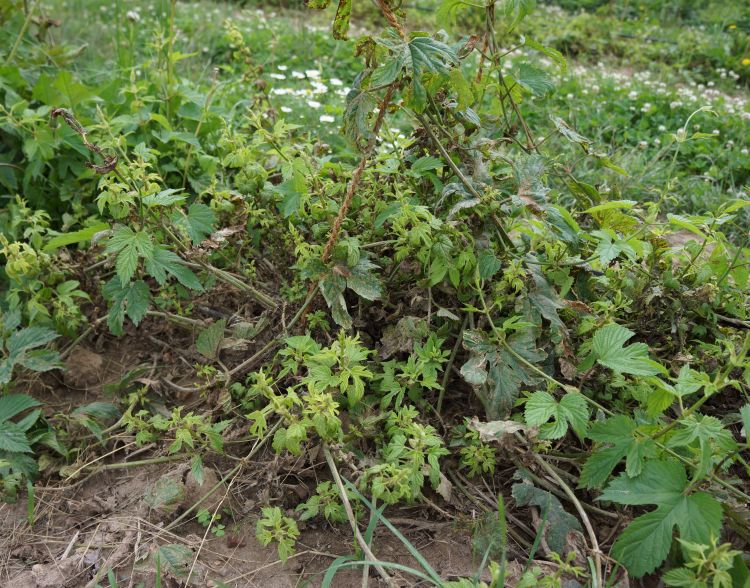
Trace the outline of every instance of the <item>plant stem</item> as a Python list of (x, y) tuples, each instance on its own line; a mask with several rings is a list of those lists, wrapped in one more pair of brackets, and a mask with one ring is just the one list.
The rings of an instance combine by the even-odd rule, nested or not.
[(446, 389), (451, 371), (453, 365), (461, 344), (464, 331), (468, 322), (468, 314), (465, 315), (447, 364), (445, 368), (444, 375), (442, 380), (441, 387), (435, 409), (438, 415), (441, 415), (442, 411), (442, 407)]
[(13, 62), (17, 51), (24, 36), (31, 22), (34, 10), (38, 4), (38, 0), (37, 0), (28, 8), (24, 22), (21, 29), (7, 58), (7, 63), (9, 64)]
[(357, 541), (368, 560), (373, 561), (373, 566), (384, 581), (390, 586), (395, 587), (396, 585), (391, 577), (379, 563), (379, 561), (372, 552), (360, 531), (344, 486), (340, 476), (335, 462), (327, 445), (323, 445), (323, 451), (328, 465), (337, 487), (349, 521)]
[[(582, 520), (588, 534), (594, 556), (596, 568), (593, 588), (603, 588), (601, 553), (596, 535), (586, 512), (582, 505), (572, 490), (550, 465), (545, 462), (538, 454), (532, 452), (531, 456), (534, 461), (544, 469), (547, 474), (553, 478), (574, 505)], [(517, 438), (522, 439), (521, 436), (516, 433)]]

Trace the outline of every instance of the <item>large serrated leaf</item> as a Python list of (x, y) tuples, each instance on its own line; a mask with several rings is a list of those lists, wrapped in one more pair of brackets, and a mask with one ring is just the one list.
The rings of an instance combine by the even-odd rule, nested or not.
[(28, 442), (25, 431), (18, 425), (9, 421), (2, 421), (0, 424), (0, 450), (15, 453), (32, 453), (32, 449)]
[(632, 479), (624, 472), (610, 484), (599, 499), (630, 505), (656, 504), (659, 508), (635, 519), (623, 532), (613, 546), (612, 555), (626, 567), (631, 575), (640, 577), (655, 570), (666, 558), (671, 547), (674, 527), (678, 527), (681, 539), (706, 544), (713, 538), (717, 537), (721, 526), (722, 506), (709, 494), (701, 492), (686, 495), (687, 477), (682, 465), (674, 461), (651, 461), (646, 463), (641, 474)]
[(0, 397), (0, 422), (9, 420), (26, 410), (41, 405), (39, 401), (26, 394), (9, 394)]
[(6, 342), (6, 347), (10, 356), (20, 355), (22, 352), (43, 346), (60, 336), (55, 331), (46, 327), (32, 326), (12, 333)]
[(619, 373), (645, 376), (658, 374), (664, 372), (664, 368), (650, 358), (648, 354), (648, 347), (643, 343), (637, 343), (624, 347), (624, 343), (636, 334), (626, 328), (616, 324), (610, 324), (599, 329), (595, 334), (592, 341), (592, 351), (598, 363)]

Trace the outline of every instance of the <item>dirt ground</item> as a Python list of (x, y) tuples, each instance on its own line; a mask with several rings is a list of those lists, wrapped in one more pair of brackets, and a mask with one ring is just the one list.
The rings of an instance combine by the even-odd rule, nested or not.
[[(231, 502), (238, 522), (228, 525), (225, 537), (206, 536), (206, 529), (194, 521), (167, 529), (170, 519), (176, 517), (180, 507), (171, 516), (149, 506), (148, 493), (161, 478), (183, 475), (184, 465), (165, 468), (153, 465), (130, 471), (102, 472), (83, 484), (38, 491), (36, 521), (29, 527), (25, 502), (0, 507), (0, 525), (7, 531), (0, 540), (3, 576), (0, 585), (15, 588), (94, 587), (94, 576), (102, 577), (100, 585), (109, 586), (105, 573), (115, 568), (120, 586), (156, 586), (156, 553), (161, 555), (162, 586), (217, 586), (278, 588), (319, 585), (327, 568), (337, 556), (353, 553), (350, 529), (313, 525), (303, 527), (296, 554), (284, 564), (279, 563), (275, 548), (262, 548), (253, 535), (260, 508), (257, 498), (263, 487), (256, 474), (235, 483), (231, 496), (221, 497)], [(445, 579), (472, 575), (476, 569), (469, 536), (451, 523), (408, 517), (414, 513), (404, 512), (402, 517), (394, 517), (400, 528)], [(375, 554), (385, 560), (414, 566), (414, 561), (400, 542), (384, 531), (375, 533)], [(346, 587), (361, 584), (361, 571), (345, 570), (337, 575), (333, 586)], [(184, 504), (196, 498), (195, 488), (187, 488)], [(381, 580), (371, 571), (371, 586), (378, 586)]]
[[(275, 547), (263, 548), (255, 538), (255, 525), (263, 505), (281, 506), (288, 514), (314, 491), (319, 473), (328, 471), (316, 447), (300, 458), (276, 456), (272, 451), (261, 452), (224, 483), (220, 481), (248, 453), (240, 438), (247, 433), (239, 426), (224, 433), (229, 454), (204, 463), (205, 481), (200, 487), (190, 472), (190, 463), (172, 460), (160, 444), (139, 445), (120, 427), (100, 445), (94, 438), (84, 441), (72, 436), (69, 440), (79, 452), (74, 463), (51, 462), (36, 484), (31, 506), (22, 492), (16, 504), (0, 504), (0, 586), (11, 588), (59, 588), (111, 586), (106, 574), (113, 569), (118, 587), (157, 586), (157, 567), (164, 587), (216, 586), (277, 588), (320, 585), (325, 572), (335, 558), (356, 552), (351, 530), (346, 524), (335, 527), (323, 522), (299, 523), (301, 534), (295, 553), (285, 564), (279, 563)], [(44, 401), (48, 417), (59, 422), (75, 408), (89, 402), (118, 400), (135, 388), (148, 386), (154, 403), (168, 407), (181, 403), (188, 410), (210, 411), (221, 402), (217, 396), (180, 393), (179, 386), (191, 384), (179, 379), (197, 359), (191, 344), (194, 334), (154, 318), (151, 322), (117, 340), (100, 328), (74, 349), (67, 360), (67, 370), (44, 375), (25, 386), (27, 392)], [(456, 502), (458, 517), (432, 502), (434, 508), (423, 505), (388, 510), (387, 515), (445, 579), (474, 575), (477, 569), (469, 531), (476, 510), (473, 504)], [(384, 561), (415, 565), (406, 548), (381, 525), (374, 536), (374, 553)], [(212, 512), (223, 513), (224, 535), (217, 538), (195, 520), (195, 510), (180, 517), (218, 483), (222, 486), (200, 505)], [(342, 587), (362, 585), (362, 568), (339, 571), (332, 585)], [(382, 584), (374, 570), (370, 569), (370, 586)], [(165, 380), (181, 382), (172, 388), (164, 385)], [(404, 577), (402, 585), (415, 585)], [(521, 568), (513, 565), (510, 576)]]

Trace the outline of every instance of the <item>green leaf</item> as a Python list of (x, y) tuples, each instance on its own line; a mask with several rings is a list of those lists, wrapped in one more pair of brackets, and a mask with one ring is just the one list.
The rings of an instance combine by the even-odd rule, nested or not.
[(339, 0), (337, 11), (334, 20), (332, 28), (333, 37), (338, 40), (343, 40), (347, 39), (347, 35), (349, 28), (349, 23), (352, 5), (352, 0)]
[(98, 223), (84, 229), (55, 236), (47, 242), (43, 249), (44, 252), (52, 252), (61, 247), (72, 244), (76, 244), (91, 240), (97, 233), (108, 230), (110, 226), (106, 223)]
[(423, 74), (429, 73), (448, 74), (450, 68), (458, 63), (457, 55), (449, 46), (431, 37), (423, 35), (414, 36), (408, 41), (403, 41), (396, 31), (389, 29), (384, 37), (376, 39), (377, 43), (389, 49), (395, 62), (391, 67), (388, 76), (392, 77), (394, 73), (398, 74), (403, 68), (412, 80), (412, 95), (411, 102), (416, 110), (421, 111), (426, 103), (426, 91), (422, 83)]
[(134, 275), (140, 257), (149, 258), (153, 252), (153, 244), (150, 236), (144, 231), (134, 232), (129, 226), (118, 226), (114, 231), (107, 244), (106, 249), (106, 253), (117, 253), (116, 264), (116, 272), (122, 283), (128, 283)]
[(645, 376), (659, 374), (665, 371), (663, 367), (649, 358), (647, 345), (643, 343), (636, 343), (623, 348), (623, 344), (636, 334), (635, 333), (617, 324), (610, 324), (601, 328), (595, 333), (592, 343), (592, 352), (598, 363), (619, 373)]
[(626, 567), (629, 573), (636, 578), (652, 572), (665, 560), (671, 547), (674, 527), (678, 527), (681, 538), (699, 543), (708, 544), (712, 537), (717, 537), (721, 527), (722, 513), (721, 505), (710, 495), (700, 492), (687, 496), (680, 495), (673, 503), (662, 505), (655, 510), (637, 518), (622, 532), (612, 548), (612, 556)]
[(479, 254), (477, 262), (480, 278), (487, 280), (492, 278), (502, 267), (502, 263), (496, 256), (492, 250), (483, 248)]
[(156, 194), (150, 195), (143, 198), (143, 202), (147, 207), (166, 206), (172, 205), (174, 204), (184, 202), (186, 198), (186, 195), (180, 193), (182, 189), (166, 189)]
[(55, 331), (46, 327), (32, 326), (12, 333), (6, 342), (6, 346), (8, 353), (11, 357), (19, 355), (25, 351), (43, 346), (60, 336)]
[(108, 319), (108, 325), (112, 333), (121, 334), (126, 314), (133, 322), (137, 326), (145, 315), (150, 303), (151, 297), (147, 284), (141, 280), (130, 283), (123, 287), (118, 276), (116, 276), (103, 287), (103, 295), (111, 304)]
[[(580, 437), (584, 437), (588, 423), (588, 411), (586, 403), (580, 394), (572, 393), (566, 394), (559, 403), (547, 391), (537, 391), (528, 398), (525, 407), (525, 418), (527, 425), (540, 428), (539, 438), (544, 439), (558, 439), (566, 434), (569, 424)], [(552, 418), (552, 423), (547, 422)]]
[(656, 446), (653, 440), (636, 436), (636, 425), (631, 418), (624, 415), (620, 415), (594, 423), (590, 428), (588, 434), (589, 438), (601, 444), (611, 444), (611, 446), (599, 446), (593, 451), (591, 456), (584, 465), (579, 480), (579, 486), (587, 488), (599, 488), (604, 485), (612, 472), (622, 459), (626, 458), (626, 472), (629, 477), (638, 476), (641, 472), (646, 458), (656, 456)]
[(0, 397), (0, 422), (7, 421), (30, 408), (41, 406), (40, 402), (28, 395), (24, 394), (9, 394)]
[(178, 255), (161, 245), (157, 245), (154, 249), (151, 257), (146, 259), (145, 264), (146, 271), (162, 286), (166, 283), (168, 274), (174, 277), (183, 285), (194, 290), (202, 290), (201, 284), (193, 272), (183, 265), (183, 261)]
[(521, 63), (515, 71), (516, 82), (525, 89), (535, 96), (542, 96), (553, 90), (555, 86), (554, 82), (547, 72), (542, 69), (527, 63)]
[(196, 349), (204, 356), (212, 360), (216, 359), (222, 343), (224, 339), (224, 331), (226, 324), (226, 320), (222, 319), (215, 322), (209, 327), (203, 330), (198, 337), (196, 341)]
[(458, 100), (457, 109), (460, 110), (464, 110), (472, 105), (475, 99), (470, 83), (467, 81), (459, 67), (454, 67), (450, 72), (451, 85), (456, 92)]
[(0, 424), (0, 450), (15, 453), (33, 453), (32, 449), (27, 439), (25, 431), (18, 424), (8, 421), (2, 421)]
[(530, 38), (526, 37), (524, 43), (526, 46), (543, 54), (552, 60), (558, 67), (562, 74), (566, 73), (567, 69), (567, 61), (561, 52), (553, 48), (544, 45)]
[(666, 505), (674, 503), (683, 493), (687, 480), (683, 466), (675, 461), (650, 461), (645, 465), (641, 474), (635, 478), (631, 478), (624, 474), (613, 480), (599, 499), (629, 505), (643, 505), (647, 504)]
[(746, 404), (739, 410), (745, 435), (746, 440), (750, 434), (750, 404)]
[(520, 21), (534, 9), (536, 4), (535, 0), (504, 0), (504, 13), (512, 19), (508, 27), (512, 29), (516, 27)]
[(443, 0), (440, 4), (435, 15), (435, 19), (438, 26), (448, 31), (450, 31), (454, 26), (456, 22), (456, 14), (459, 9), (466, 8), (467, 5), (464, 0)]
[(194, 203), (189, 206), (187, 215), (179, 211), (175, 211), (171, 218), (172, 222), (179, 227), (186, 231), (193, 244), (197, 245), (210, 235), (213, 230), (216, 220), (214, 211), (206, 205), (201, 203)]
[(404, 65), (403, 55), (396, 55), (388, 58), (377, 68), (373, 72), (370, 79), (370, 85), (374, 88), (379, 88), (387, 86), (393, 83), (398, 77)]
[(645, 465), (641, 474), (632, 479), (624, 472), (610, 484), (599, 499), (630, 505), (656, 504), (659, 508), (635, 519), (623, 532), (613, 546), (612, 555), (625, 566), (633, 577), (640, 577), (655, 570), (665, 560), (671, 546), (674, 526), (678, 527), (682, 540), (708, 544), (712, 537), (718, 536), (722, 519), (722, 506), (711, 496), (702, 492), (685, 495), (687, 479), (683, 466), (675, 461), (649, 461)]
[(538, 506), (542, 513), (542, 518), (546, 517), (547, 525), (547, 541), (551, 549), (559, 553), (563, 553), (566, 543), (567, 534), (573, 530), (582, 531), (581, 526), (578, 520), (572, 515), (566, 512), (559, 500), (549, 492), (540, 489), (527, 482), (513, 484), (512, 495), (519, 506)]

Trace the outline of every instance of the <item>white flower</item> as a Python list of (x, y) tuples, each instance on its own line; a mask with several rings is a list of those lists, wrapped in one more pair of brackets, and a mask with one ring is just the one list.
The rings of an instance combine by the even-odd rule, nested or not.
[(296, 71), (292, 71), (292, 77), (298, 79), (303, 79), (305, 78), (305, 74), (301, 72)]
[(305, 70), (305, 75), (310, 78), (317, 78), (321, 75), (320, 71), (316, 70)]
[(269, 76), (274, 79), (281, 80), (285, 80), (286, 78), (286, 76), (282, 74), (274, 73), (270, 73)]
[(282, 112), (287, 113), (291, 113), (292, 111), (292, 109), (286, 106), (282, 106), (280, 109)]
[(329, 81), (331, 85), (337, 86), (341, 86), (343, 85), (343, 81), (337, 78), (331, 78)]
[(720, 134), (720, 130), (718, 129), (714, 129), (712, 132), (713, 135), (718, 135)]
[(642, 141), (639, 141), (638, 146), (640, 149), (644, 149), (648, 146), (648, 142), (644, 140), (640, 140)]
[(638, 97), (638, 93), (636, 91), (632, 91), (628, 94), (628, 98), (632, 100), (634, 100)]
[(661, 140), (659, 138), (655, 138), (653, 142), (654, 142), (654, 145), (659, 146), (661, 145)]
[(750, 152), (747, 148), (744, 148), (739, 152), (743, 155), (748, 155)]
[(280, 71), (287, 71), (288, 67), (289, 66), (283, 65), (278, 65), (277, 68)]
[(331, 123), (335, 122), (335, 118), (333, 116), (327, 115), (321, 115), (319, 118), (320, 122), (325, 123)]
[(136, 11), (132, 10), (126, 12), (126, 18), (132, 22), (139, 22), (141, 17), (140, 18), (140, 14)]
[(661, 132), (665, 132), (667, 130), (665, 125), (659, 125), (658, 130)]
[(652, 107), (652, 104), (647, 102), (646, 104), (645, 102), (641, 109), (641, 112), (646, 113), (650, 111)]
[(307, 103), (310, 107), (315, 109), (320, 108), (321, 104), (320, 102), (313, 100), (308, 100)]

